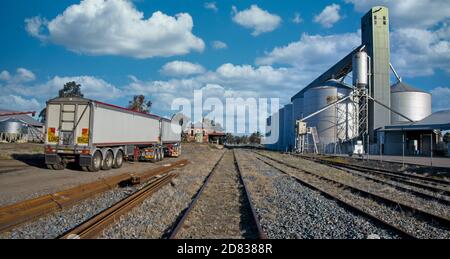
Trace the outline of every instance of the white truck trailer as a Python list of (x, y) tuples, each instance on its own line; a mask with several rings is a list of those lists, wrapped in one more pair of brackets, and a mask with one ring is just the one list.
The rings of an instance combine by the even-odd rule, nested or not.
[(56, 98), (47, 102), (46, 119), (45, 163), (49, 169), (63, 170), (69, 162), (74, 162), (79, 164), (83, 170), (95, 172), (101, 170), (108, 170), (112, 168), (120, 168), (125, 160), (157, 162), (161, 160), (166, 156), (176, 157), (180, 155), (181, 149), (181, 126), (167, 119), (154, 115), (134, 111), (113, 105), (82, 98), (73, 97), (69, 98)]

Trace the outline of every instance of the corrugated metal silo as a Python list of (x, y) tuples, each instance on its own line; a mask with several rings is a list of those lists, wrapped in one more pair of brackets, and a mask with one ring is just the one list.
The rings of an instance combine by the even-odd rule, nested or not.
[(294, 145), (293, 135), (294, 125), (292, 121), (293, 104), (286, 104), (284, 108), (284, 130), (283, 139), (284, 147), (283, 151), (288, 151), (292, 149)]
[[(318, 147), (320, 152), (334, 152), (334, 145), (329, 145), (335, 143), (339, 138), (344, 139), (348, 133), (349, 126), (347, 122), (351, 111), (349, 110), (350, 104), (342, 103), (337, 108), (330, 108), (307, 120), (308, 127), (316, 127), (319, 137), (319, 143)], [(312, 87), (304, 92), (304, 112), (305, 117), (344, 97), (349, 95), (353, 88), (336, 80), (330, 80), (317, 87)], [(339, 114), (339, 112), (344, 112), (344, 114)]]
[(22, 121), (15, 119), (11, 118), (13, 119), (8, 119), (4, 121), (0, 121), (0, 133), (17, 134), (26, 134), (28, 133), (28, 129), (26, 125)]
[[(413, 120), (414, 121), (418, 121), (423, 119), (428, 116), (432, 114), (431, 107), (431, 94), (430, 94), (419, 89), (413, 87), (402, 82), (399, 82), (391, 87), (391, 108), (396, 111)], [(408, 120), (394, 113), (391, 113), (391, 124), (400, 124), (409, 122)]]
[(276, 150), (280, 151), (284, 151), (285, 149), (285, 127), (285, 109), (284, 107), (279, 110), (279, 136), (278, 141), (276, 146)]

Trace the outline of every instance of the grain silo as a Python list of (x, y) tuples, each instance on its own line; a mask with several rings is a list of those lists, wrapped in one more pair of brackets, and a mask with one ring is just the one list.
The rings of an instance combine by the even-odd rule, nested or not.
[[(318, 133), (319, 139), (318, 149), (322, 152), (334, 152), (334, 143), (347, 138), (349, 133), (349, 128), (353, 128), (348, 123), (348, 117), (352, 112), (349, 103), (344, 102), (333, 108), (328, 109), (306, 120), (308, 127), (316, 127)], [(304, 99), (303, 112), (308, 115), (313, 113), (336, 101), (349, 95), (352, 91), (352, 87), (346, 84), (336, 80), (329, 80), (322, 84), (308, 89), (303, 93)]]
[[(425, 118), (431, 114), (431, 94), (418, 89), (400, 81), (391, 87), (391, 108), (395, 111), (409, 118), (414, 121), (419, 121)], [(410, 122), (406, 119), (392, 112), (391, 115), (391, 120), (393, 125), (405, 123)]]

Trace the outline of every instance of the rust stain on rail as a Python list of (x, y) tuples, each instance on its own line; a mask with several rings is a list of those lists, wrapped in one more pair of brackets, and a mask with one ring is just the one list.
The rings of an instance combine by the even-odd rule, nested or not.
[(0, 208), (0, 233), (10, 230), (15, 227), (26, 222), (67, 207), (100, 193), (115, 188), (121, 184), (126, 183), (134, 184), (139, 183), (143, 183), (155, 176), (167, 173), (172, 170), (186, 165), (190, 162), (184, 159), (176, 162), (168, 163), (163, 166), (140, 173), (128, 173), (101, 179), (91, 183), (82, 185), (62, 191), (13, 204)]

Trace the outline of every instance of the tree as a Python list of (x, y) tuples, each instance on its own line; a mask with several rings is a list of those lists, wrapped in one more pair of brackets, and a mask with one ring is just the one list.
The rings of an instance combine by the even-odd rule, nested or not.
[(152, 105), (152, 102), (150, 101), (146, 101), (144, 95), (137, 95), (133, 97), (133, 100), (129, 102), (129, 104), (128, 108), (134, 111), (142, 112), (146, 113), (150, 113)]
[(234, 137), (231, 133), (227, 133), (225, 137), (225, 138), (227, 144), (231, 144), (235, 143), (234, 138)]
[(67, 97), (78, 97), (83, 98), (84, 96), (81, 92), (81, 85), (76, 83), (77, 82), (72, 81), (65, 84), (63, 88), (59, 92), (59, 96), (60, 98)]
[(262, 134), (260, 132), (256, 132), (252, 134), (249, 138), (249, 142), (252, 144), (260, 144), (261, 142)]
[[(78, 97), (83, 98), (84, 96), (81, 92), (81, 85), (76, 83), (77, 82), (71, 81), (73, 82), (67, 82), (63, 87), (63, 89), (59, 90), (58, 96), (61, 98), (70, 97)], [(42, 109), (38, 116), (40, 122), (45, 123), (46, 119), (46, 108), (45, 108), (43, 109)]]

